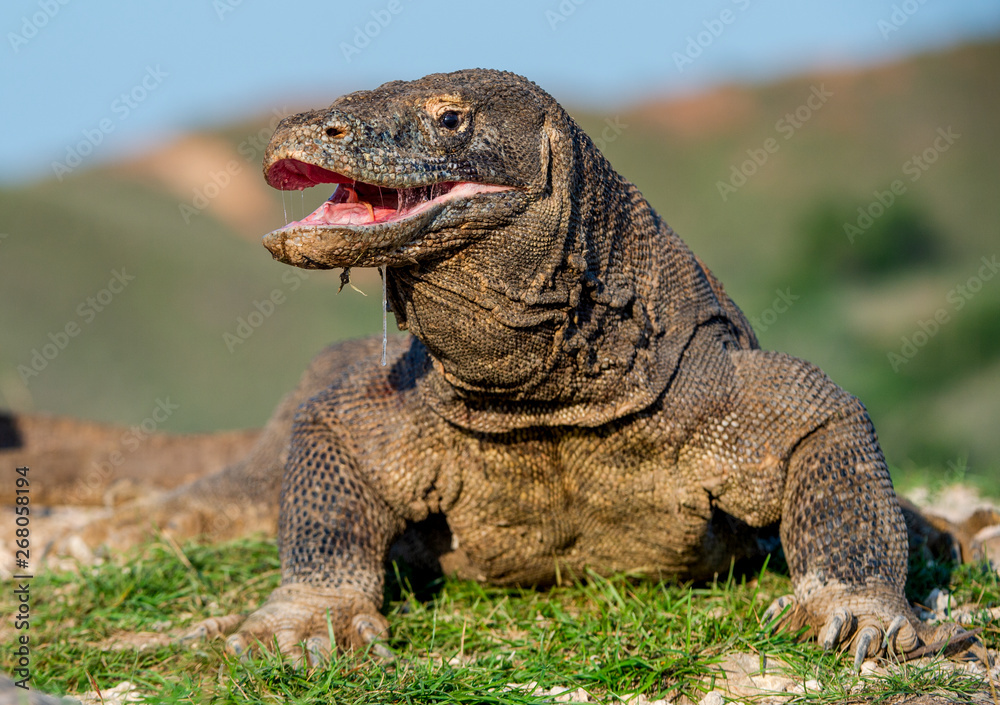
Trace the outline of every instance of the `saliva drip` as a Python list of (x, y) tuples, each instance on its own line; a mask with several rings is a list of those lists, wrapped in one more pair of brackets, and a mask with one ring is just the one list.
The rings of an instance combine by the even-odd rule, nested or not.
[(382, 332), (383, 334), (382, 347), (381, 366), (387, 366), (387, 309), (387, 267), (380, 267), (379, 270), (382, 281)]

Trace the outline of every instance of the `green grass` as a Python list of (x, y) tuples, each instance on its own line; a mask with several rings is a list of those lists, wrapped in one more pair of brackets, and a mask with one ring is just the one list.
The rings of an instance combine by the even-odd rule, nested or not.
[[(42, 573), (31, 583), (33, 687), (54, 692), (82, 692), (131, 680), (150, 702), (527, 703), (552, 700), (509, 685), (537, 682), (540, 688), (584, 688), (599, 701), (613, 702), (615, 694), (638, 693), (675, 700), (685, 695), (696, 702), (713, 686), (713, 665), (728, 654), (740, 652), (782, 659), (799, 678), (820, 680), (825, 690), (798, 696), (800, 703), (841, 703), (861, 684), (872, 697), (905, 692), (947, 692), (958, 698), (980, 687), (971, 677), (912, 664), (891, 675), (857, 679), (846, 657), (821, 652), (814, 643), (795, 641), (789, 634), (769, 632), (759, 617), (772, 598), (790, 591), (789, 578), (766, 569), (760, 576), (693, 586), (639, 580), (625, 576), (598, 578), (543, 590), (496, 588), (448, 578), (413, 591), (405, 580), (390, 580), (386, 610), (392, 630), (391, 645), (400, 658), (396, 668), (385, 668), (359, 655), (338, 656), (328, 666), (299, 670), (268, 654), (242, 663), (223, 655), (221, 641), (110, 652), (101, 642), (126, 632), (178, 629), (208, 616), (228, 614), (255, 606), (279, 583), (277, 556), (273, 542), (244, 540), (223, 545), (178, 547), (160, 542), (147, 544), (123, 565), (111, 563), (73, 573)], [(951, 574), (955, 596), (985, 606), (1000, 601), (997, 574), (967, 565)], [(983, 639), (992, 649), (1000, 645), (1000, 631), (989, 625)], [(920, 590), (947, 573), (923, 573), (913, 587)], [(13, 605), (8, 590), (0, 598), (0, 609), (6, 613)], [(7, 648), (0, 657), (0, 669), (12, 669)]]

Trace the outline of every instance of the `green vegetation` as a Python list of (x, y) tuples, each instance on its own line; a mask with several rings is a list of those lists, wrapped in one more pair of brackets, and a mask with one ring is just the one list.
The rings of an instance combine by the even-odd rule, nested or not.
[(856, 207), (823, 202), (805, 216), (799, 228), (806, 253), (798, 269), (805, 275), (799, 289), (813, 288), (819, 282), (809, 281), (806, 277), (825, 275), (825, 287), (835, 286), (842, 281), (856, 280), (872, 282), (919, 268), (932, 268), (942, 261), (942, 236), (929, 224), (929, 219), (907, 200), (900, 199), (887, 209), (879, 219), (873, 219), (865, 231), (858, 230), (847, 233), (849, 247), (844, 247), (844, 223), (853, 223), (858, 217)]
[[(387, 586), (387, 612), (399, 665), (388, 670), (359, 656), (340, 656), (327, 666), (299, 671), (272, 655), (243, 662), (223, 656), (221, 641), (110, 651), (103, 640), (123, 641), (123, 632), (179, 630), (207, 616), (238, 612), (260, 602), (279, 580), (274, 543), (249, 540), (214, 546), (149, 543), (123, 565), (110, 563), (75, 573), (45, 573), (31, 582), (33, 687), (56, 692), (83, 692), (131, 681), (150, 702), (524, 703), (552, 701), (511, 685), (536, 682), (540, 688), (583, 688), (600, 702), (615, 702), (613, 695), (636, 693), (675, 700), (685, 694), (696, 702), (712, 687), (721, 659), (737, 652), (784, 661), (797, 680), (817, 679), (823, 690), (799, 695), (798, 703), (838, 703), (860, 686), (875, 694), (944, 692), (960, 698), (982, 686), (970, 676), (914, 664), (890, 675), (854, 676), (849, 657), (824, 653), (812, 642), (797, 642), (785, 633), (771, 634), (759, 618), (772, 599), (791, 590), (788, 578), (770, 570), (748, 578), (720, 577), (719, 582), (692, 586), (659, 583), (621, 576), (539, 590), (488, 587), (448, 578), (412, 589), (404, 577)], [(1000, 601), (998, 574), (967, 565), (951, 574), (955, 597), (987, 607)], [(1000, 628), (987, 624), (983, 639), (991, 649), (1000, 645)], [(911, 586), (920, 592), (947, 574), (912, 571), (932, 581)], [(9, 590), (0, 597), (0, 610), (7, 614), (15, 606)], [(0, 670), (11, 670), (10, 649), (0, 654)]]
[[(591, 135), (604, 135), (602, 149), (709, 266), (756, 325), (762, 345), (809, 359), (865, 402), (899, 481), (916, 467), (938, 476), (964, 460), (969, 478), (994, 489), (1000, 479), (1000, 278), (984, 265), (1000, 254), (1000, 205), (997, 189), (1000, 44), (993, 41), (855, 73), (803, 77), (765, 86), (727, 89), (690, 104), (654, 103), (619, 112), (574, 114)], [(273, 261), (258, 242), (265, 232), (307, 212), (329, 194), (315, 188), (302, 197), (261, 190), (246, 194), (243, 207), (266, 205), (258, 227), (240, 226), (211, 205), (193, 215), (182, 210), (225, 164), (224, 160), (196, 172), (181, 190), (136, 164), (78, 170), (67, 177), (0, 192), (0, 256), (5, 265), (0, 290), (0, 405), (126, 424), (140, 424), (163, 398), (180, 407), (161, 427), (162, 431), (202, 431), (259, 425), (321, 347), (336, 340), (380, 331), (378, 275), (355, 271), (355, 280), (368, 297), (347, 288), (337, 296), (338, 272), (298, 272)], [(257, 181), (261, 131), (269, 117), (207, 136)], [(135, 279), (100, 312), (79, 309), (121, 270)], [(277, 289), (283, 298), (244, 341), (227, 346), (227, 340)], [(33, 357), (71, 322), (80, 330), (51, 361)], [(792, 130), (787, 117), (805, 104), (816, 89), (831, 94)], [(732, 170), (754, 172), (733, 192), (720, 193), (719, 182), (737, 183)], [(34, 361), (45, 367), (25, 383), (18, 369)]]

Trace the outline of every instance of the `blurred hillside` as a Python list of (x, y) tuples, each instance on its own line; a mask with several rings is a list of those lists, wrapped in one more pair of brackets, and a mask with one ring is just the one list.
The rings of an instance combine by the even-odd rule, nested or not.
[[(752, 320), (764, 345), (814, 361), (867, 405), (896, 471), (953, 479), (968, 469), (995, 482), (1000, 475), (1000, 282), (995, 258), (1000, 254), (999, 44), (990, 42), (859, 72), (807, 76), (765, 86), (732, 87), (682, 100), (648, 103), (600, 115), (571, 111), (623, 175), (632, 181), (717, 275)], [(258, 168), (274, 115), (218, 133), (195, 134), (137, 160), (105, 168), (75, 170), (63, 178), (0, 192), (0, 404), (20, 410), (48, 411), (122, 423), (141, 424), (166, 397), (178, 407), (159, 428), (183, 432), (259, 425), (316, 352), (328, 342), (380, 330), (378, 277), (372, 272), (354, 272), (354, 281), (367, 297), (347, 288), (337, 295), (338, 272), (301, 272), (274, 262), (259, 243), (262, 234), (309, 211), (330, 194), (319, 190), (284, 196), (265, 187)]]

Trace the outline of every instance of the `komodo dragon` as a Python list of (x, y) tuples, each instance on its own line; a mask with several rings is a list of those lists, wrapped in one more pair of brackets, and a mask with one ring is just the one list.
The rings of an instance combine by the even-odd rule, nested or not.
[[(826, 649), (850, 645), (858, 660), (889, 650), (908, 652), (956, 632), (952, 624), (935, 630), (918, 622), (904, 597), (908, 533), (870, 420), (863, 406), (811, 364), (780, 353), (761, 351), (749, 323), (718, 282), (630, 183), (617, 174), (582, 130), (549, 95), (524, 78), (505, 72), (469, 69), (346, 95), (327, 108), (285, 118), (264, 156), (264, 177), (279, 190), (335, 183), (334, 195), (312, 214), (266, 236), (264, 245), (282, 262), (309, 268), (382, 266), (395, 320), (413, 336), (389, 341), (387, 366), (378, 365), (379, 339), (333, 345), (318, 356), (242, 462), (92, 528), (87, 540), (132, 543), (143, 520), (169, 518), (180, 536), (206, 531), (219, 538), (274, 524), (282, 465), (279, 531), (283, 583), (226, 643), (236, 653), (277, 636), (279, 649), (299, 659), (327, 651), (327, 609), (341, 649), (376, 644), (388, 625), (379, 612), (386, 559), (395, 544), (429, 555), (447, 573), (505, 584), (546, 584), (561, 575), (639, 571), (663, 577), (704, 578), (728, 571), (733, 560), (763, 556), (781, 540), (796, 594), (776, 601), (765, 615), (769, 619), (787, 608), (784, 623), (791, 628), (808, 625)], [(234, 620), (207, 620), (201, 631), (217, 631)]]
[(493, 70), (464, 70), (342, 96), (329, 107), (288, 117), (280, 123), (266, 150), (263, 173), (270, 186), (285, 190), (335, 183), (333, 195), (312, 214), (265, 236), (264, 245), (281, 262), (304, 268), (381, 267), (397, 325), (413, 335), (391, 345), (386, 367), (367, 359), (342, 370), (328, 387), (299, 408), (293, 425), (280, 501), (279, 530), (282, 583), (227, 641), (227, 648), (240, 654), (260, 639), (299, 659), (329, 651), (327, 612), (341, 649), (376, 643), (389, 626), (380, 612), (385, 561), (395, 540), (445, 523), (451, 541), (435, 544), (444, 571), (500, 584), (546, 584), (561, 575), (641, 570), (654, 575), (701, 579), (728, 571), (733, 560), (766, 553), (780, 534), (796, 593), (772, 604), (766, 615), (811, 628), (826, 649), (849, 644), (857, 660), (889, 650), (905, 653), (938, 636), (916, 619), (905, 598), (907, 531), (873, 426), (862, 404), (807, 361), (760, 349), (747, 320), (719, 283), (630, 183), (617, 174), (583, 131), (549, 95), (521, 76)]

